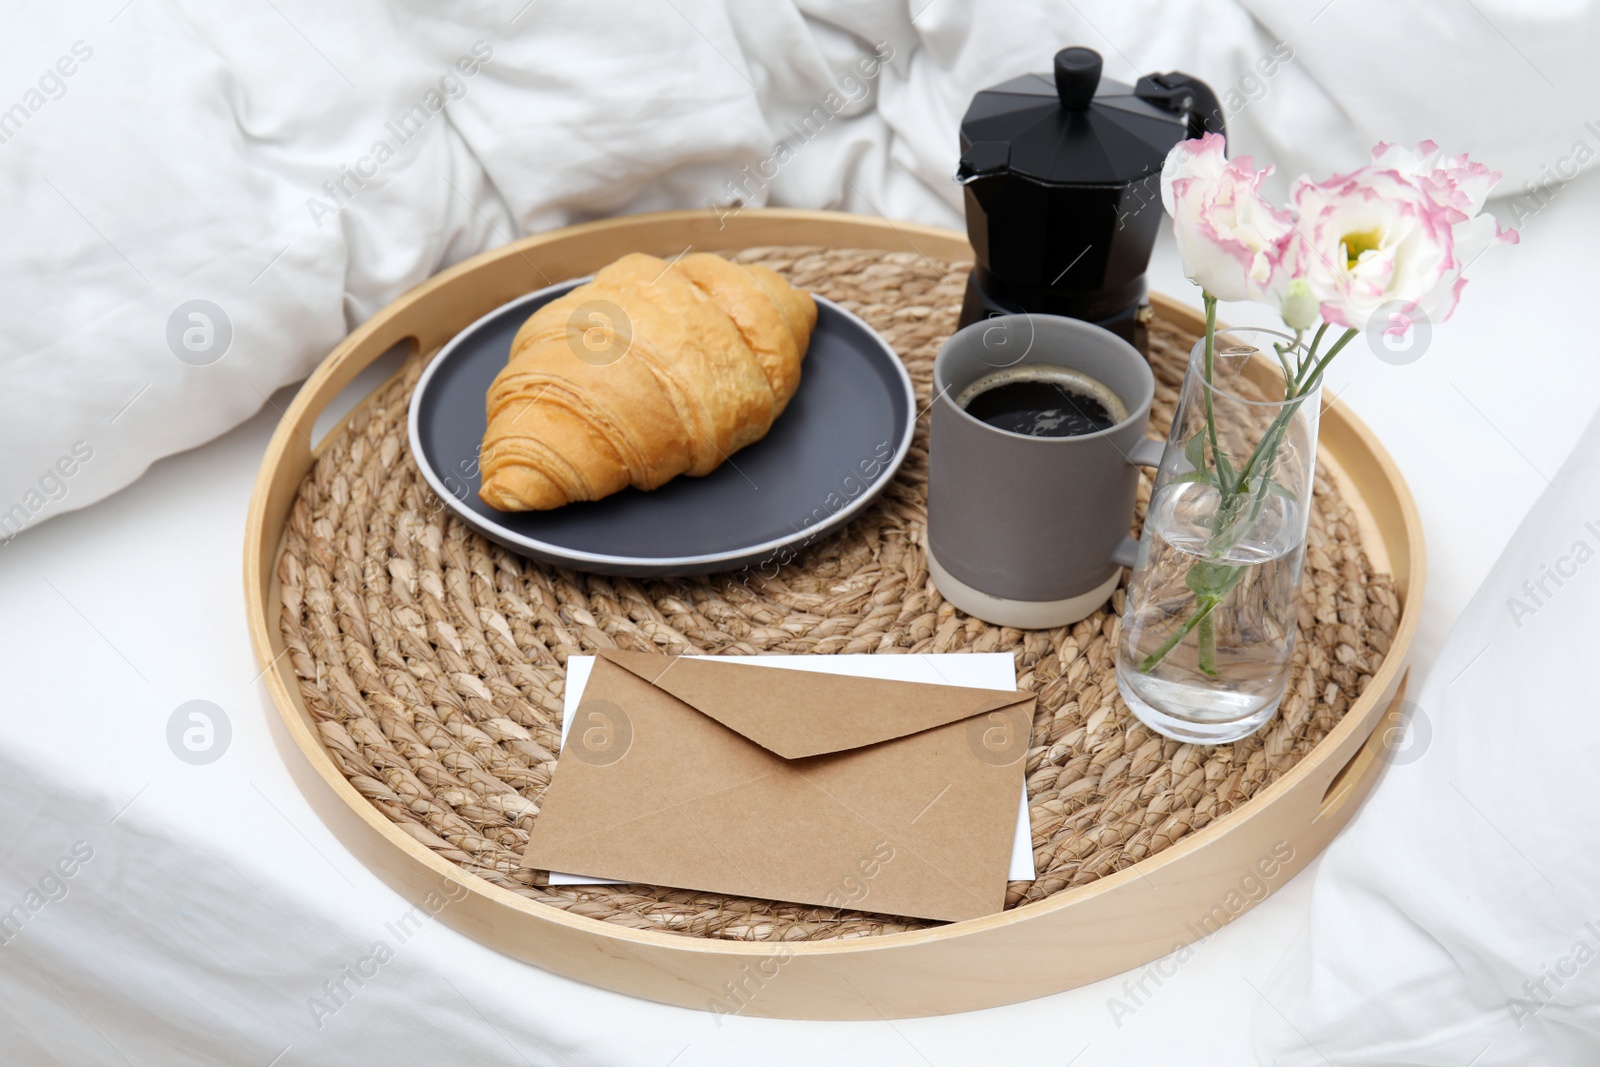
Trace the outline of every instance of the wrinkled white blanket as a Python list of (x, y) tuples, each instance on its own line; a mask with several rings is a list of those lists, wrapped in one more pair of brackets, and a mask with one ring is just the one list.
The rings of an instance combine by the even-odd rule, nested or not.
[(735, 202), (833, 208), (960, 226), (960, 198), (952, 180), (960, 116), (974, 91), (1026, 70), (1047, 70), (1055, 48), (1077, 42), (1101, 49), (1109, 77), (1180, 68), (1205, 77), (1221, 97), (1240, 150), (1278, 161), (1286, 174), (1359, 164), (1374, 140), (1434, 137), (1506, 169), (1512, 186), (1567, 177), (1577, 141), (1599, 142), (1600, 86), (1578, 69), (1596, 32), (1587, 3), (1386, 4), (1376, 0), (1333, 0), (1320, 10), (1283, 0), (1069, 4), (951, 0), (809, 0), (805, 2), (500, 0), (451, 11), (416, 0), (276, 0), (228, 6), (176, 0), (109, 0), (94, 6), (35, 4), (10, 13), (0, 47), (0, 294), (0, 540), (124, 487), (157, 458), (205, 442), (257, 411), (276, 388), (305, 376), (350, 327), (441, 267), (518, 236), (596, 216), (670, 208), (725, 210)]
[(1586, 668), (1600, 635), (1600, 567), (1592, 563), (1600, 549), (1600, 421), (1595, 421), (1529, 516), (1462, 617), (1430, 674), (1408, 691), (1408, 725), (1390, 749), (1388, 774), (1351, 826), (1330, 847), (1319, 870), (1308, 927), (1281, 967), (1254, 1019), (1261, 1060), (1292, 1067), (1467, 1063), (1483, 1067), (1577, 1067), (1600, 1061), (1600, 859), (1590, 807), (1600, 735)]

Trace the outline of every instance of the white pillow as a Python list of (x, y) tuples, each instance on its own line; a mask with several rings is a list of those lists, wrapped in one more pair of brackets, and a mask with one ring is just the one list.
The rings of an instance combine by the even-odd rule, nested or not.
[[(1331, 845), (1317, 873), (1308, 927), (1263, 993), (1254, 1021), (1261, 1062), (1279, 1065), (1590, 1065), (1600, 1062), (1600, 822), (1594, 811), (1600, 768), (1600, 704), (1591, 672), (1600, 653), (1600, 424), (1597, 420), (1519, 530), (1413, 695), (1412, 726), (1390, 751), (1391, 767), (1352, 825)], [(1493, 507), (1495, 487), (1480, 486), (1484, 507)]]
[(140, 0), (91, 34), (72, 5), (33, 5), (7, 17), (0, 68), (17, 72), (13, 96), (0, 98), (0, 381), (0, 540), (122, 488), (158, 458), (209, 440), (252, 415), (277, 388), (304, 377), (350, 328), (438, 269), (521, 235), (599, 216), (671, 208), (715, 209), (736, 194), (748, 203), (833, 208), (960, 226), (961, 189), (952, 182), (960, 118), (975, 91), (1022, 72), (1048, 70), (1055, 49), (1073, 42), (1099, 48), (1114, 79), (1180, 68), (1207, 80), (1224, 101), (1235, 149), (1278, 162), (1281, 183), (1305, 168), (1322, 175), (1364, 161), (1373, 140), (1433, 137), (1508, 171), (1507, 192), (1554, 167), (1558, 187), (1600, 101), (1581, 39), (1587, 9), (1481, 0), (1479, 14), (1449, 15), (1450, 49), (1416, 49), (1439, 24), (1438, 5), (1387, 5), (1377, 26), (1356, 0), (1339, 0), (1310, 19), (1299, 0), (1247, 0), (1190, 5), (1128, 0), (1088, 16), (1071, 5), (1014, 0), (998, 5), (896, 0), (801, 0), (766, 5), (714, 0), (688, 5), (638, 0), (604, 18), (582, 0), (440, 6), (420, 0), (346, 0), (296, 9)]

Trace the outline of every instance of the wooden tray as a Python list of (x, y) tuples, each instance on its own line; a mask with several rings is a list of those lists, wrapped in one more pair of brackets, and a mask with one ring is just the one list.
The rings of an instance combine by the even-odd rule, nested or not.
[[(694, 210), (605, 220), (537, 236), (476, 257), (425, 282), (362, 325), (331, 353), (296, 396), (269, 445), (251, 502), (243, 561), (251, 637), (276, 709), (277, 740), (307, 799), (348, 847), (402, 895), (419, 904), (448, 881), (464, 885), (465, 897), (439, 913), (442, 920), (491, 947), (563, 975), (653, 1000), (703, 1009), (725, 1001), (727, 983), (761, 986), (742, 1013), (785, 1018), (866, 1019), (951, 1013), (1021, 1001), (1096, 981), (1161, 957), (1259, 902), (1239, 886), (1279, 885), (1306, 865), (1347, 821), (1384, 766), (1383, 728), (1397, 723), (1407, 653), (1416, 628), (1424, 565), (1420, 519), (1399, 471), (1369, 430), (1338, 403), (1324, 406), (1320, 454), (1356, 514), (1373, 567), (1390, 572), (1403, 609), (1389, 652), (1364, 693), (1327, 737), (1287, 773), (1237, 809), (1149, 858), (1097, 881), (982, 919), (865, 939), (774, 944), (696, 938), (599, 922), (540, 904), (466, 873), (405, 833), (356, 791), (326, 752), (285, 656), (275, 567), (295, 493), (314, 462), (310, 435), (317, 416), (362, 369), (399, 344), (430, 354), (486, 311), (552, 280), (588, 274), (630, 250), (671, 257), (686, 248), (728, 251), (763, 245), (813, 245), (877, 249), (950, 259), (971, 258), (964, 236), (946, 230), (833, 213), (747, 209), (729, 218)], [(1160, 315), (1202, 328), (1197, 313), (1157, 295)], [(1269, 881), (1260, 878), (1256, 864), (1293, 849)]]

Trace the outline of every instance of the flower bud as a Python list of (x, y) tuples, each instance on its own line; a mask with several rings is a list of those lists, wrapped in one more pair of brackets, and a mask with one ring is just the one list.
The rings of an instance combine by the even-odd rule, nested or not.
[(1291, 329), (1304, 330), (1309, 328), (1317, 322), (1320, 317), (1320, 302), (1314, 295), (1308, 282), (1302, 278), (1296, 278), (1290, 282), (1281, 303), (1281, 314), (1284, 321)]

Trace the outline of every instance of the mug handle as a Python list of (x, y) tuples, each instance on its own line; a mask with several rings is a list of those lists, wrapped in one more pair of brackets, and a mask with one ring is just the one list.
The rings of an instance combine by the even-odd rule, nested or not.
[[(1165, 451), (1166, 442), (1161, 440), (1141, 439), (1126, 457), (1128, 465), (1142, 467), (1159, 468)], [(1125, 536), (1112, 554), (1112, 562), (1121, 566), (1132, 568), (1135, 564), (1139, 544), (1138, 540), (1130, 536)]]

